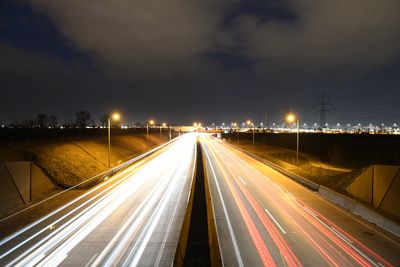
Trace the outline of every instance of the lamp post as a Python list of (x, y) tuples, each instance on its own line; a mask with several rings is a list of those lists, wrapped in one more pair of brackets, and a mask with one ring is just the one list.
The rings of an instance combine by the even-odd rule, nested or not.
[(160, 124), (160, 139), (162, 135), (162, 129), (166, 127), (167, 125), (165, 122), (164, 123), (163, 122), (161, 126)]
[(111, 120), (115, 121), (119, 121), (120, 119), (120, 114), (118, 113), (112, 113), (108, 118), (108, 167), (111, 168)]
[(255, 133), (254, 124), (251, 120), (247, 120), (247, 125), (252, 126), (252, 147), (254, 153), (255, 147)]
[(149, 129), (149, 124), (152, 125), (154, 125), (155, 121), (154, 123), (154, 120), (151, 120), (147, 122), (146, 129), (147, 129), (146, 132), (146, 145), (148, 146)]
[(237, 124), (238, 123), (234, 122), (232, 123), (233, 127), (233, 130), (232, 128), (233, 132), (232, 131), (231, 136), (235, 130), (239, 130), (237, 128)]
[(296, 122), (296, 157), (296, 165), (298, 171), (299, 163), (299, 120), (294, 113), (289, 113), (286, 117), (287, 122), (292, 123)]

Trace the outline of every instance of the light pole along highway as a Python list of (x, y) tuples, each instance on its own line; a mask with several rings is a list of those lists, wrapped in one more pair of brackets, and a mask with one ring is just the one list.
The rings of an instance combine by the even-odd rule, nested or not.
[(149, 123), (152, 127), (155, 123), (155, 122), (154, 120), (150, 120), (147, 122), (146, 129), (146, 144), (148, 147), (148, 143), (149, 129)]
[(121, 117), (119, 113), (116, 112), (111, 114), (110, 115), (108, 118), (108, 168), (111, 168), (111, 120), (115, 121), (119, 121)]
[(165, 122), (164, 123), (163, 122), (161, 126), (160, 124), (160, 139), (162, 135), (162, 133), (163, 127), (164, 129), (167, 125)]
[(292, 123), (296, 122), (296, 157), (296, 167), (298, 171), (299, 163), (298, 161), (299, 157), (299, 121), (298, 117), (294, 114), (293, 113), (289, 113), (288, 115), (287, 113), (286, 120), (287, 122), (292, 124)]
[(252, 148), (254, 153), (255, 149), (255, 133), (254, 124), (251, 120), (247, 120), (247, 122), (246, 122), (249, 127), (251, 124), (252, 128)]

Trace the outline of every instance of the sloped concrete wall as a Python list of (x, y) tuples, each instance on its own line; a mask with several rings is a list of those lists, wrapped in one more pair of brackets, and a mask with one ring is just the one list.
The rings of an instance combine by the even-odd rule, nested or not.
[(31, 163), (28, 161), (15, 161), (11, 162), (6, 162), (4, 163), (16, 185), (25, 203), (31, 202), (30, 201), (30, 186), (31, 188), (30, 179), (31, 175), (30, 170)]
[(398, 173), (390, 187), (388, 191), (379, 208), (381, 210), (387, 213), (392, 215), (400, 220), (400, 174)]
[(19, 206), (20, 205), (24, 204), (24, 202), (18, 190), (16, 185), (13, 181), (11, 176), (10, 176), (9, 172), (4, 163), (0, 163), (0, 214), (4, 214)]
[[(377, 165), (374, 165), (374, 179), (373, 202), (373, 206), (377, 208), (379, 208), (379, 207), (393, 180), (397, 174), (399, 170), (400, 166)], [(392, 191), (387, 193), (392, 194)]]
[(347, 188), (347, 192), (354, 197), (367, 203), (371, 203), (372, 201), (372, 187), (373, 167), (371, 166), (361, 173), (359, 177), (355, 179), (355, 181)]
[(45, 175), (41, 169), (33, 163), (28, 161), (16, 161), (14, 162), (0, 162), (0, 215), (8, 213), (18, 207), (33, 201), (39, 200), (56, 188), (49, 178)]
[(36, 164), (32, 163), (31, 166), (31, 173), (32, 191), (32, 195), (31, 197), (32, 201), (37, 201), (41, 199), (50, 192), (55, 189), (56, 189), (56, 187), (53, 183)]
[(382, 211), (390, 216), (400, 219), (400, 210), (399, 206), (400, 200), (400, 166), (380, 165), (371, 165), (347, 188), (347, 192), (354, 197), (367, 203), (377, 209)]

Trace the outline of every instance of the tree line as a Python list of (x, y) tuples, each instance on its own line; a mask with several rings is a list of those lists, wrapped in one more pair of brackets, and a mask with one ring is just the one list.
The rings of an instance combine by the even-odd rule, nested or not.
[(108, 120), (108, 115), (106, 114), (102, 115), (99, 119), (97, 123), (95, 121), (92, 116), (90, 112), (86, 110), (80, 110), (75, 113), (75, 119), (71, 121), (60, 121), (56, 115), (51, 115), (43, 113), (37, 114), (36, 118), (32, 119), (25, 119), (21, 121), (17, 122), (13, 122), (6, 126), (9, 127), (22, 128), (58, 128), (62, 127), (67, 128), (82, 128), (102, 126), (107, 126)]

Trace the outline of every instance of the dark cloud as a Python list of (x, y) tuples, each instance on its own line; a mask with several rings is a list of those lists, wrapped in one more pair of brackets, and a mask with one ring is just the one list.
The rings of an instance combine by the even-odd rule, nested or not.
[[(151, 116), (175, 121), (189, 122), (193, 119), (216, 121), (241, 120), (268, 112), (275, 121), (288, 106), (299, 111), (307, 121), (315, 117), (312, 107), (317, 95), (324, 91), (339, 101), (362, 93), (367, 82), (371, 87), (368, 97), (347, 105), (346, 112), (357, 113), (357, 108), (369, 116), (364, 106), (368, 107), (381, 89), (400, 83), (400, 18), (397, 13), (400, 8), (398, 0), (373, 1), (369, 0), (310, 1), (294, 0), (275, 1), (251, 0), (219, 1), (149, 0), (84, 1), (22, 0), (5, 2), (29, 6), (36, 24), (29, 21), (21, 26), (9, 26), (7, 36), (0, 34), (0, 57), (1, 85), (9, 92), (10, 101), (3, 108), (9, 115), (21, 103), (19, 91), (31, 101), (23, 100), (23, 111), (14, 111), (20, 117), (47, 109), (55, 113), (72, 114), (77, 109), (84, 107), (99, 115), (105, 111), (117, 108), (125, 111), (132, 120), (143, 120)], [(400, 115), (400, 109), (382, 95), (380, 101), (391, 107), (375, 116), (382, 118)], [(41, 38), (34, 46), (20, 45), (33, 35)], [(32, 24), (44, 30), (28, 34), (22, 28)]]
[(96, 1), (84, 1), (76, 0), (66, 1), (36, 0), (30, 2), (34, 7), (49, 16), (58, 26), (60, 30), (67, 38), (71, 39), (80, 50), (93, 52), (102, 63), (103, 67), (111, 71), (137, 73), (163, 77), (172, 75), (178, 70), (184, 70), (188, 68), (194, 68), (199, 64), (198, 56), (212, 49), (214, 36), (218, 34), (218, 25), (223, 6), (211, 0), (192, 1), (178, 0), (165, 1), (161, 0), (146, 1), (148, 0), (134, 1), (119, 0), (115, 1), (102, 0)]
[(307, 1), (293, 0), (288, 2), (291, 10), (296, 16), (295, 24), (290, 20), (262, 20), (256, 15), (246, 15), (238, 17), (236, 23), (236, 34), (241, 35), (247, 48), (243, 56), (256, 60), (260, 73), (289, 73), (298, 77), (303, 76), (315, 78), (321, 76), (325, 79), (329, 76), (334, 79), (341, 77), (352, 77), (394, 62), (400, 58), (400, 17), (397, 13), (400, 9), (400, 2), (395, 0), (376, 1), (370, 0), (323, 1), (313, 0)]
[[(386, 0), (378, 2), (371, 0), (322, 1), (314, 0), (307, 1), (295, 0), (278, 2), (274, 1), (235, 1), (224, 4), (216, 4), (212, 0), (194, 1), (175, 0), (171, 1), (156, 0), (152, 1), (82, 1), (76, 0), (68, 1), (32, 0), (33, 7), (44, 13), (54, 21), (64, 35), (71, 40), (80, 50), (93, 52), (103, 64), (103, 68), (116, 69), (118, 73), (126, 69), (131, 73), (149, 73), (153, 76), (166, 77), (178, 71), (195, 69), (203, 63), (201, 55), (214, 52), (222, 47), (244, 47), (241, 56), (246, 60), (253, 60), (262, 73), (264, 69), (267, 75), (274, 70), (294, 72), (303, 74), (328, 73), (341, 71), (344, 73), (365, 72), (392, 62), (400, 57), (400, 18), (398, 14), (400, 3), (396, 0)], [(222, 27), (229, 21), (229, 30)]]

